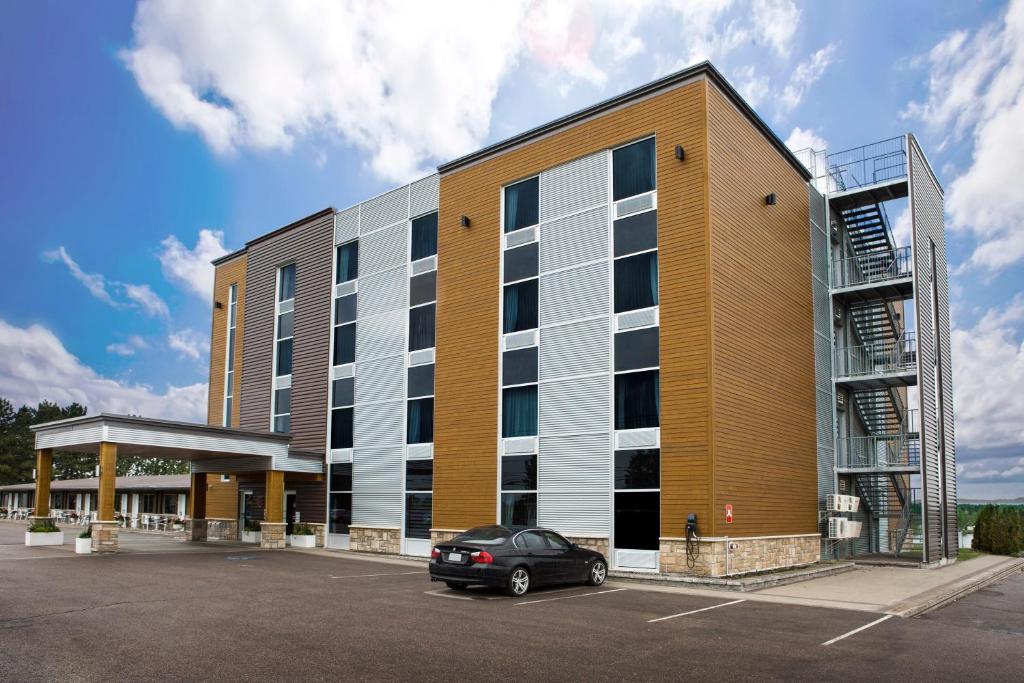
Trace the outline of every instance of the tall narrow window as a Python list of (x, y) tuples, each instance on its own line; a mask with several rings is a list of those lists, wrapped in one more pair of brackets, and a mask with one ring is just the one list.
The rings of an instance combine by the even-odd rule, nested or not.
[(348, 534), (352, 518), (352, 463), (336, 463), (330, 465), (329, 533), (336, 534)]
[(504, 232), (508, 233), (516, 230), (538, 224), (539, 220), (539, 178), (535, 177), (506, 187), (504, 193)]
[(615, 547), (619, 549), (645, 550), (654, 551), (659, 550), (660, 518), (660, 453), (658, 449), (624, 450), (615, 452), (615, 491), (614, 498), (615, 514), (614, 519)]
[(226, 359), (223, 425), (227, 428), (231, 426), (233, 406), (234, 390), (235, 345), (236, 333), (237, 299), (237, 284), (232, 284), (229, 288), (228, 296), (227, 327), (226, 347), (225, 352)]
[(432, 494), (433, 460), (411, 460), (406, 462), (406, 491), (405, 538), (429, 539), (432, 522)]
[(538, 432), (538, 392), (537, 385), (529, 385), (527, 386), (505, 388), (503, 392), (502, 419), (502, 438), (530, 436), (536, 436)]
[(650, 138), (618, 148), (613, 151), (613, 200), (615, 201), (652, 191), (656, 186), (654, 138)]
[(433, 398), (422, 398), (414, 400), (409, 400), (407, 404), (407, 444), (433, 443)]
[(293, 263), (279, 268), (278, 275), (275, 329), (274, 378), (274, 389), (272, 399), (272, 430), (278, 432), (290, 432), (291, 396), (291, 384), (294, 326), (294, 313), (296, 278), (296, 268)]
[(504, 286), (503, 307), (503, 330), (505, 334), (526, 330), (538, 328), (538, 280), (536, 278)]
[(340, 245), (337, 249), (336, 276), (336, 283), (338, 284), (356, 279), (358, 275), (358, 241), (354, 241)]
[(409, 312), (409, 351), (413, 351), (435, 347), (435, 304), (431, 303), (423, 306), (411, 308)]
[(622, 430), (659, 427), (660, 423), (660, 386), (658, 369), (637, 372), (615, 374), (615, 429)]
[(411, 260), (415, 261), (435, 255), (437, 251), (437, 236), (438, 216), (437, 211), (414, 219), (411, 223)]
[(614, 309), (616, 313), (650, 307), (658, 305), (658, 263), (657, 250), (620, 258), (614, 261)]
[(501, 457), (501, 523), (507, 525), (535, 526), (537, 522), (536, 505), (537, 477), (537, 455), (525, 455), (505, 456)]
[(333, 380), (331, 390), (331, 422), (330, 445), (331, 450), (353, 448), (353, 415), (354, 393), (354, 377)]

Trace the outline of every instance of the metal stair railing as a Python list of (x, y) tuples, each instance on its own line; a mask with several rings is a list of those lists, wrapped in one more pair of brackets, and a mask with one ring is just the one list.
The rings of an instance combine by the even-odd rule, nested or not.
[(842, 469), (874, 469), (883, 470), (890, 468), (918, 467), (920, 463), (919, 434), (899, 433), (890, 435), (872, 435), (841, 438), (837, 440), (837, 466)]
[(840, 377), (854, 377), (903, 371), (916, 366), (916, 334), (912, 331), (905, 331), (898, 339), (881, 341), (854, 346), (836, 348), (835, 359), (835, 376)]
[(907, 158), (904, 138), (900, 136), (851, 149), (829, 154), (826, 157), (829, 192), (837, 192), (897, 179), (907, 175)]
[(917, 502), (919, 488), (911, 488), (907, 490), (901, 510), (900, 517), (896, 528), (890, 530), (891, 538), (890, 542), (896, 557), (899, 557), (902, 552), (905, 543), (909, 535), (912, 523), (914, 506)]
[(910, 276), (912, 271), (911, 247), (902, 247), (896, 249), (868, 253), (833, 260), (832, 277), (832, 287), (836, 288), (847, 287), (886, 281)]

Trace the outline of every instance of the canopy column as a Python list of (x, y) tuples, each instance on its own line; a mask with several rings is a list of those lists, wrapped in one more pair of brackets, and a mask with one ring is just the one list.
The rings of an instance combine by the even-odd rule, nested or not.
[(265, 480), (265, 497), (264, 520), (261, 524), (261, 547), (269, 549), (283, 549), (286, 545), (285, 533), (286, 527), (284, 516), (284, 471), (267, 470)]
[(97, 511), (97, 519), (90, 525), (92, 540), (92, 551), (96, 553), (105, 552), (116, 552), (119, 546), (118, 527), (114, 512), (117, 453), (117, 444), (109, 442), (101, 442), (98, 449), (99, 459), (99, 473)]
[(207, 496), (208, 487), (207, 474), (202, 472), (192, 472), (191, 477), (191, 486), (189, 500), (189, 519), (186, 523), (187, 539), (194, 542), (205, 542), (207, 539), (208, 523), (206, 518)]
[(53, 449), (45, 448), (36, 451), (35, 510), (34, 517), (39, 518), (50, 518), (50, 489), (52, 474)]

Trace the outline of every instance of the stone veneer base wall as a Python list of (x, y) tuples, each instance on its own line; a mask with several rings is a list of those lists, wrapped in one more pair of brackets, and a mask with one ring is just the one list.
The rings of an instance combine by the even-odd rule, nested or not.
[(325, 533), (326, 525), (323, 523), (304, 523), (315, 531), (315, 546), (319, 548), (325, 547)]
[(119, 545), (119, 534), (117, 522), (92, 522), (90, 526), (91, 532), (91, 547), (93, 553), (102, 553), (117, 552)]
[(184, 531), (185, 540), (193, 542), (204, 542), (207, 540), (208, 528), (208, 524), (205, 518), (186, 519)]
[(463, 532), (463, 530), (443, 529), (430, 529), (430, 538), (432, 546), (438, 544), (445, 543)]
[(605, 557), (606, 561), (610, 563), (610, 543), (608, 538), (604, 537), (570, 536), (565, 536), (570, 542), (575, 543), (581, 547), (599, 552)]
[(286, 531), (287, 525), (284, 523), (279, 523), (261, 522), (261, 530), (260, 547), (264, 549), (284, 549), (286, 546)]
[(349, 549), (353, 551), (378, 553), (383, 554), (400, 554), (401, 548), (401, 530), (396, 528), (362, 527), (349, 525), (350, 543)]
[[(692, 569), (687, 566), (685, 538), (665, 537), (660, 538), (660, 572), (664, 574), (684, 574), (713, 577), (729, 576), (813, 564), (820, 560), (820, 534), (802, 535), (724, 539), (697, 540), (696, 544), (699, 554)], [(727, 559), (726, 543), (730, 544)]]

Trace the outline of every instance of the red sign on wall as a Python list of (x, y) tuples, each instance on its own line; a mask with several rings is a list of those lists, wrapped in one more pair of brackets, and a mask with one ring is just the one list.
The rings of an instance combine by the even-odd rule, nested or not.
[(733, 521), (733, 509), (731, 504), (725, 504), (725, 519), (726, 523), (731, 524)]

